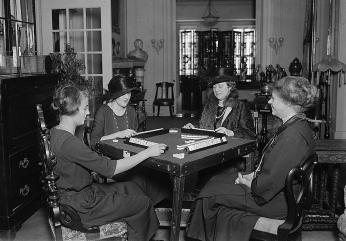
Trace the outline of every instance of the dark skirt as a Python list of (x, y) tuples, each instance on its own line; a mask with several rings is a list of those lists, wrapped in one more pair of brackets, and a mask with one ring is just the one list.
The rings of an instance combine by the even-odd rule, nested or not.
[(285, 216), (287, 211), (287, 207), (283, 191), (266, 204), (262, 206), (258, 206), (255, 202), (251, 194), (251, 190), (244, 185), (234, 184), (237, 177), (237, 173), (227, 171), (211, 178), (202, 190), (195, 203), (195, 207), (188, 230), (188, 236), (195, 239), (209, 241), (245, 241), (249, 240), (252, 230), (260, 216), (271, 218), (281, 218)]
[(134, 182), (116, 182), (118, 183), (100, 184), (94, 184), (80, 192), (67, 192), (62, 195), (61, 202), (69, 205), (75, 208), (79, 213), (83, 224), (88, 227), (92, 226), (96, 226), (115, 221), (123, 221), (127, 223), (128, 227), (128, 237), (129, 241), (143, 241), (150, 240), (158, 228), (159, 224), (154, 208), (154, 201), (142, 190), (144, 189)]

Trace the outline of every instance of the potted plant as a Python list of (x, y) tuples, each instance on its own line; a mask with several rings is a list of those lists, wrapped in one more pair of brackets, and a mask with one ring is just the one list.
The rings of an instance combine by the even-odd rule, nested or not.
[(70, 44), (66, 44), (65, 47), (64, 53), (50, 53), (50, 57), (52, 62), (52, 72), (60, 75), (59, 84), (65, 84), (71, 82), (75, 84), (88, 86), (88, 83), (82, 75), (81, 77), (81, 72), (85, 70), (85, 66), (82, 60), (77, 58), (77, 54)]
[[(50, 53), (50, 56), (52, 68), (52, 73), (59, 74), (60, 78), (59, 79), (59, 85), (63, 85), (65, 84), (72, 83), (87, 88), (89, 92), (89, 107), (90, 113), (86, 120), (86, 126), (89, 126), (92, 121), (92, 117), (94, 116), (96, 108), (96, 102), (94, 97), (95, 89), (93, 88), (92, 81), (87, 80), (80, 74), (85, 70), (85, 66), (82, 60), (77, 58), (77, 54), (74, 49), (70, 44), (66, 44), (65, 49), (63, 53)], [(75, 131), (77, 136), (83, 136), (83, 128), (79, 128)]]

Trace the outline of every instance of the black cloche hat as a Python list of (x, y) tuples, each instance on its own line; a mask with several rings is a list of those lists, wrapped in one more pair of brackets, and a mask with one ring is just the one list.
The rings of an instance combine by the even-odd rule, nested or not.
[(137, 88), (135, 88), (127, 77), (123, 75), (116, 75), (109, 81), (108, 86), (108, 94), (110, 99), (116, 99), (121, 96), (135, 90), (137, 90)]
[(209, 83), (209, 87), (211, 87), (216, 84), (224, 82), (230, 82), (235, 85), (236, 85), (237, 78), (235, 76), (225, 75), (220, 75), (218, 76), (217, 76)]

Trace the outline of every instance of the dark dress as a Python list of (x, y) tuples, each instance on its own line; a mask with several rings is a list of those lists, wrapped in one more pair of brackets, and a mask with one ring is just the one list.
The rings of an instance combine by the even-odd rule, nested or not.
[(257, 221), (260, 216), (271, 218), (284, 218), (287, 213), (287, 205), (284, 194), (285, 179), (289, 170), (298, 165), (314, 151), (314, 141), (312, 132), (306, 120), (298, 117), (293, 117), (283, 125), (279, 129), (274, 137), (265, 148), (259, 174), (252, 180), (251, 189), (242, 184), (234, 184), (238, 174), (229, 170), (211, 178), (200, 193), (196, 201), (194, 211), (188, 231), (188, 236), (199, 240), (236, 241), (244, 241), (249, 240), (252, 230)]
[(136, 131), (138, 127), (137, 115), (135, 109), (131, 106), (127, 106), (125, 112), (123, 116), (117, 116), (113, 111), (107, 104), (103, 104), (98, 110), (96, 114), (94, 119), (93, 126), (90, 138), (91, 146), (94, 147), (96, 143), (104, 136), (112, 134), (116, 132), (121, 131), (127, 129), (131, 129)]
[(94, 152), (78, 138), (66, 131), (53, 128), (51, 131), (51, 141), (52, 149), (57, 158), (57, 164), (53, 169), (59, 176), (57, 183), (61, 197), (60, 202), (71, 206), (77, 210), (84, 225), (89, 226), (99, 225), (114, 221), (125, 221), (128, 225), (128, 230), (129, 240), (139, 241), (148, 240), (153, 236), (157, 229), (159, 224), (153, 206), (164, 198), (160, 191), (147, 184), (144, 179), (137, 179), (137, 182), (121, 182), (102, 184), (93, 182), (93, 178), (90, 174), (90, 170), (94, 171), (110, 178), (113, 176), (117, 162)]
[(224, 106), (232, 108), (231, 112), (227, 115), (222, 123), (221, 122), (222, 118), (215, 123), (215, 118), (217, 114), (218, 101), (213, 93), (209, 98), (207, 103), (203, 110), (201, 118), (199, 122), (199, 127), (206, 129), (213, 129), (217, 128), (221, 126), (233, 131), (234, 133), (234, 137), (240, 138), (255, 139), (256, 135), (255, 133), (255, 129), (251, 113), (244, 102), (237, 99), (233, 99), (230, 95), (227, 100), (224, 102)]

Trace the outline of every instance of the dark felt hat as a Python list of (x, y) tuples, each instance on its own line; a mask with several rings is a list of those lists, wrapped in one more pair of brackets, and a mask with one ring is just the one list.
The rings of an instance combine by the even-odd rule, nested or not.
[(108, 86), (108, 91), (109, 99), (115, 99), (119, 97), (132, 91), (136, 90), (138, 89), (134, 87), (130, 80), (130, 79), (123, 75), (116, 75), (109, 81)]
[(229, 82), (233, 84), (234, 84), (235, 87), (237, 79), (235, 76), (225, 75), (218, 75), (220, 76), (217, 76), (209, 83), (209, 87), (211, 87), (216, 84), (224, 82)]

